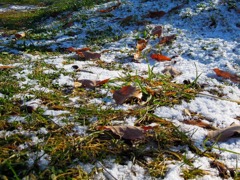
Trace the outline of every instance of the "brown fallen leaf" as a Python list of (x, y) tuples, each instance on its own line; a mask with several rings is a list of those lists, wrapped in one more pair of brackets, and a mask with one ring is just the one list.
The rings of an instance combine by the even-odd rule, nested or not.
[(146, 48), (148, 41), (144, 39), (141, 39), (137, 41), (137, 46), (136, 46), (138, 51), (141, 51)]
[(151, 33), (154, 37), (156, 34), (158, 38), (159, 37), (162, 35), (162, 26), (156, 26), (152, 31)]
[(164, 73), (166, 75), (168, 75), (175, 78), (176, 77), (182, 74), (182, 73), (175, 68), (171, 66), (166, 66), (164, 70), (161, 72)]
[(0, 66), (0, 70), (10, 69), (14, 68), (14, 66), (4, 65), (2, 66)]
[(101, 55), (100, 53), (95, 53), (87, 51), (77, 51), (76, 53), (82, 58), (86, 59), (84, 60), (96, 59), (100, 59)]
[(121, 126), (98, 126), (97, 129), (100, 130), (108, 130), (112, 131), (115, 135), (118, 135), (121, 140), (121, 138), (125, 139), (130, 140), (135, 140), (144, 138), (144, 129), (143, 129), (140, 127), (133, 126), (127, 125), (123, 125)]
[(109, 80), (110, 79), (106, 79), (101, 81), (95, 81), (86, 79), (82, 79), (82, 80), (77, 81), (79, 82), (74, 82), (74, 87), (81, 87), (93, 89), (94, 88), (102, 85), (108, 82)]
[(172, 41), (176, 39), (176, 35), (175, 34), (173, 35), (162, 37), (159, 43), (160, 44), (168, 44), (172, 42)]
[(229, 172), (230, 169), (227, 167), (228, 166), (218, 161), (214, 160), (215, 161), (210, 162), (210, 166), (213, 168), (217, 168), (217, 169), (219, 172), (219, 176), (224, 179), (228, 179), (230, 177)]
[(142, 97), (142, 92), (135, 87), (131, 86), (124, 86), (119, 90), (114, 91), (113, 96), (113, 98), (117, 104), (123, 104), (127, 99), (131, 97), (135, 97), (139, 99), (143, 98)]
[(99, 12), (104, 13), (110, 12), (114, 10), (120, 6), (121, 4), (119, 1), (117, 4), (106, 9), (100, 10), (99, 11)]
[(156, 60), (159, 61), (171, 61), (171, 58), (168, 57), (161, 54), (153, 54), (152, 53), (151, 58)]
[(223, 141), (227, 141), (229, 139), (233, 137), (239, 137), (240, 133), (240, 125), (233, 125), (224, 129), (212, 131), (209, 132), (207, 136), (209, 136), (207, 137), (213, 140)]
[(152, 18), (159, 18), (163, 17), (166, 13), (167, 12), (161, 11), (150, 11), (147, 15), (147, 17)]
[(20, 33), (16, 33), (15, 36), (17, 39), (18, 39), (22, 38), (26, 36), (26, 33), (24, 32), (18, 32)]
[(213, 70), (216, 74), (218, 76), (226, 79), (230, 79), (232, 81), (236, 83), (240, 83), (240, 77), (234, 74), (232, 74), (226, 71), (221, 70), (217, 68), (213, 69)]
[(72, 47), (69, 47), (67, 50), (71, 52), (80, 52), (92, 50), (88, 47), (85, 47), (80, 49), (76, 49)]
[(211, 125), (200, 120), (184, 120), (183, 123), (191, 125), (193, 125), (208, 129), (214, 129)]

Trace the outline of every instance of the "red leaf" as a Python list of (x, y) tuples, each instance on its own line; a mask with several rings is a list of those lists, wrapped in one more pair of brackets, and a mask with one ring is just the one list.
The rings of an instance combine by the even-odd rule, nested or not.
[(152, 53), (151, 58), (156, 60), (159, 61), (171, 61), (171, 58), (168, 57), (161, 54), (153, 54)]
[(101, 81), (97, 81), (96, 84), (98, 86), (100, 86), (108, 82), (109, 80), (109, 78)]
[(123, 104), (125, 100), (126, 100), (131, 97), (136, 97), (140, 99), (142, 96), (142, 92), (136, 89), (136, 87), (130, 86), (123, 86), (120, 90), (114, 91), (113, 97), (117, 104)]
[(86, 47), (80, 49), (76, 49), (72, 47), (69, 47), (67, 50), (71, 52), (80, 52), (92, 50), (90, 48)]
[(218, 76), (226, 79), (230, 79), (232, 81), (236, 83), (240, 83), (240, 77), (234, 74), (232, 74), (226, 71), (223, 71), (217, 68), (213, 69), (213, 70), (216, 74)]
[(167, 12), (161, 11), (150, 11), (147, 16), (147, 17), (154, 18), (159, 18), (163, 17), (166, 13)]

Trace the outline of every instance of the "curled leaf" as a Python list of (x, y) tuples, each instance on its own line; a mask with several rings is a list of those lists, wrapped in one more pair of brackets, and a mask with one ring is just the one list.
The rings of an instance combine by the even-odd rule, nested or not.
[(216, 74), (218, 76), (226, 79), (230, 79), (232, 81), (236, 83), (240, 83), (240, 77), (235, 74), (232, 74), (226, 71), (221, 70), (217, 68), (213, 69), (213, 70)]
[(168, 57), (161, 54), (153, 54), (152, 53), (151, 58), (156, 60), (159, 61), (171, 61), (171, 58)]
[(138, 40), (137, 43), (137, 49), (138, 51), (142, 51), (144, 49), (146, 49), (144, 48), (148, 45), (147, 44), (148, 41), (144, 39), (140, 39), (142, 40)]
[(172, 42), (172, 41), (176, 39), (176, 35), (175, 34), (173, 35), (162, 37), (159, 43), (160, 44), (168, 44)]
[(191, 125), (193, 125), (208, 129), (214, 129), (211, 125), (200, 120), (184, 120), (183, 123)]
[(239, 137), (240, 133), (240, 125), (233, 125), (224, 129), (214, 131), (210, 131), (208, 134), (208, 137), (211, 139), (221, 141), (225, 141), (232, 137)]
[(133, 126), (127, 125), (123, 125), (121, 126), (98, 126), (97, 129), (100, 130), (109, 130), (116, 135), (117, 135), (121, 138), (131, 140), (141, 139), (144, 138), (144, 130), (140, 127)]
[(136, 87), (130, 86), (123, 86), (120, 90), (114, 91), (113, 96), (114, 99), (117, 104), (123, 104), (125, 100), (126, 100), (131, 97), (135, 97), (141, 99), (142, 95), (142, 92), (136, 89)]
[(18, 39), (22, 38), (26, 36), (26, 33), (24, 32), (20, 32), (16, 34), (15, 33), (15, 37)]
[(152, 30), (151, 34), (154, 36), (157, 35), (157, 37), (160, 37), (162, 33), (162, 26), (157, 26)]
[(171, 66), (169, 66), (165, 67), (165, 69), (161, 72), (163, 73), (170, 76), (175, 77), (181, 74), (183, 74), (175, 68)]

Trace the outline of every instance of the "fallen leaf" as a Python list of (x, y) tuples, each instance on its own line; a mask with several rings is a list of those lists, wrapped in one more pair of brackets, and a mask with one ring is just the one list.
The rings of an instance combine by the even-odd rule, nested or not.
[(144, 48), (145, 50), (145, 48), (147, 45), (148, 41), (144, 39), (140, 39), (142, 40), (138, 40), (137, 43), (137, 49), (138, 51), (142, 51)]
[(166, 13), (167, 12), (161, 11), (150, 11), (147, 16), (147, 17), (152, 18), (159, 18), (163, 17)]
[(221, 70), (217, 68), (213, 69), (213, 70), (216, 74), (218, 76), (226, 79), (230, 79), (232, 81), (236, 83), (240, 83), (240, 77), (234, 74), (232, 74), (226, 71)]
[(2, 66), (0, 66), (0, 70), (10, 69), (14, 68), (14, 66), (4, 65)]
[(176, 35), (175, 34), (173, 35), (162, 37), (159, 43), (160, 44), (168, 44), (172, 42), (172, 41), (176, 39)]
[(142, 92), (136, 89), (136, 87), (130, 86), (124, 86), (119, 90), (114, 91), (113, 96), (113, 98), (117, 104), (123, 104), (125, 100), (126, 100), (131, 97), (135, 97), (139, 99), (143, 98), (142, 97)]
[(77, 51), (76, 53), (82, 58), (83, 58), (87, 60), (94, 59), (100, 59), (101, 55), (100, 53), (96, 53), (85, 51)]
[(151, 58), (156, 60), (159, 61), (171, 61), (171, 58), (168, 57), (161, 54), (153, 54), (152, 53)]
[(168, 75), (175, 78), (177, 76), (183, 74), (175, 68), (171, 66), (166, 66), (164, 70), (161, 72), (164, 73), (166, 75)]
[(214, 129), (211, 125), (200, 120), (184, 120), (183, 123), (190, 125), (194, 125), (200, 127), (208, 129)]
[(144, 129), (143, 129), (140, 127), (133, 126), (127, 125), (124, 125), (120, 126), (98, 126), (97, 129), (100, 130), (109, 130), (113, 132), (114, 134), (119, 136), (119, 138), (121, 138), (131, 140), (141, 139), (144, 138)]
[(81, 87), (93, 89), (94, 88), (102, 85), (108, 82), (110, 80), (108, 79), (107, 79), (99, 81), (95, 81), (86, 79), (82, 79), (82, 80), (77, 81), (79, 82), (74, 82), (74, 87)]
[(160, 37), (162, 33), (162, 26), (157, 26), (152, 30), (151, 34), (154, 36), (157, 35), (157, 37)]
[(137, 51), (134, 55), (134, 60), (138, 60), (141, 56), (141, 51)]
[(76, 49), (72, 47), (69, 47), (67, 50), (71, 52), (80, 52), (92, 50), (88, 47), (85, 47), (80, 49)]
[(15, 36), (17, 39), (18, 39), (22, 38), (26, 36), (26, 33), (24, 32), (18, 32), (20, 33), (16, 33)]
[(240, 125), (233, 125), (224, 129), (219, 130), (211, 131), (208, 133), (208, 137), (213, 140), (223, 141), (227, 141), (229, 138), (234, 137), (239, 137), (240, 133)]
[(110, 12), (114, 10), (120, 6), (121, 4), (119, 1), (117, 4), (106, 9), (100, 10), (99, 11), (99, 12), (104, 13)]

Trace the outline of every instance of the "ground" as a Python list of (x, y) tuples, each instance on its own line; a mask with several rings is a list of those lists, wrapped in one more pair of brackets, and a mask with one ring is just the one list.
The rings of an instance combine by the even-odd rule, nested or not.
[(178, 1), (133, 0), (111, 1), (52, 1), (47, 2), (23, 1), (19, 4), (5, 0), (0, 6), (0, 151), (0, 178), (19, 179), (25, 178), (35, 179), (137, 179), (239, 179), (240, 131), (240, 43), (239, 1), (211, 0)]

